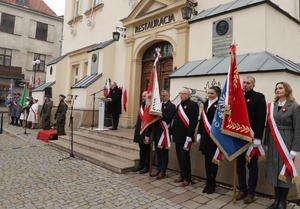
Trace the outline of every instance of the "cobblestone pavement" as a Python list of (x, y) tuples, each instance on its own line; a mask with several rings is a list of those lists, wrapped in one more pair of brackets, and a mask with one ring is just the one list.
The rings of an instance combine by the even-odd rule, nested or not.
[[(235, 204), (232, 203), (232, 191), (220, 186), (216, 187), (216, 193), (210, 195), (202, 194), (203, 183), (200, 179), (195, 179), (196, 184), (182, 188), (179, 184), (173, 183), (173, 180), (178, 177), (178, 173), (170, 171), (167, 172), (167, 177), (161, 180), (157, 180), (148, 176), (148, 174), (141, 175), (133, 173), (123, 174), (117, 174), (83, 160), (75, 158), (67, 158), (69, 154), (58, 150), (35, 138), (39, 130), (35, 129), (27, 129), (26, 133), (31, 134), (24, 134), (24, 128), (4, 124), (4, 130), (9, 133), (0, 135), (0, 182), (0, 208), (35, 209), (33, 208), (58, 209), (88, 208), (93, 209), (119, 208), (126, 209), (141, 209), (145, 208), (154, 209), (174, 208), (187, 209), (199, 208), (203, 209), (222, 208), (227, 209), (250, 208), (260, 209), (265, 208), (272, 203), (272, 200), (256, 196), (253, 203), (246, 205), (239, 201)], [(288, 208), (297, 208), (290, 204)]]

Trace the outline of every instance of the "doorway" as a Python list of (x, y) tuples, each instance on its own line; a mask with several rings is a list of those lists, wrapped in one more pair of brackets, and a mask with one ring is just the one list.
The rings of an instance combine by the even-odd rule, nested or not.
[(161, 49), (160, 53), (161, 57), (157, 63), (156, 67), (157, 71), (157, 75), (159, 86), (160, 91), (165, 89), (169, 91), (170, 89), (170, 82), (168, 77), (169, 75), (173, 70), (173, 59), (172, 52), (173, 54), (173, 49), (172, 45), (168, 42), (167, 41), (163, 41), (155, 44), (149, 47), (145, 52), (143, 56), (142, 63), (142, 67), (141, 88), (141, 92), (146, 91), (149, 83), (151, 71), (155, 60), (154, 53), (155, 55), (155, 51), (156, 47)]

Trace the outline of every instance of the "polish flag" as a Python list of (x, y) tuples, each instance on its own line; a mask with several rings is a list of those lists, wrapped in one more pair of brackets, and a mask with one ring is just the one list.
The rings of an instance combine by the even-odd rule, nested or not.
[(105, 97), (107, 97), (109, 93), (110, 89), (110, 83), (108, 78), (106, 81), (105, 95)]
[(41, 77), (39, 76), (37, 80), (37, 83), (39, 87), (41, 83)]
[(126, 112), (127, 108), (127, 91), (125, 86), (125, 82), (123, 79), (122, 94), (122, 106), (125, 112)]

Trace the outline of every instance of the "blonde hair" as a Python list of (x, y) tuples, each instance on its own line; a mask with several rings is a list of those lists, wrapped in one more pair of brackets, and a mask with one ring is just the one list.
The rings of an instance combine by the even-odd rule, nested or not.
[[(295, 99), (293, 95), (292, 94), (292, 89), (290, 85), (288, 83), (284, 82), (278, 82), (277, 84), (276, 82), (274, 93), (276, 93), (276, 88), (278, 84), (282, 84), (285, 90), (285, 94), (287, 102), (290, 103), (294, 103), (295, 101)], [(279, 99), (279, 97), (275, 96), (274, 101), (278, 101)]]

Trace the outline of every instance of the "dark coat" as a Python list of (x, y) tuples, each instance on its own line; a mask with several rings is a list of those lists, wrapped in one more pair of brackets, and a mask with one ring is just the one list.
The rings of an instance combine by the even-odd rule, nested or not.
[[(199, 107), (197, 103), (193, 101), (190, 98), (182, 102), (177, 106), (177, 110), (175, 113), (172, 130), (173, 140), (173, 142), (178, 143), (185, 143), (186, 139), (187, 136), (192, 138), (193, 139), (195, 133), (195, 129), (197, 125), (198, 121), (199, 111)], [(187, 128), (179, 116), (178, 112), (178, 108), (181, 103), (183, 109), (185, 113), (189, 119), (189, 127)]]
[(121, 114), (122, 112), (121, 102), (122, 94), (122, 90), (119, 89), (117, 85), (114, 89), (110, 89), (110, 91), (107, 97), (105, 98), (111, 98), (112, 100), (113, 101), (107, 102), (108, 107), (107, 112), (109, 114)]
[[(164, 121), (168, 124), (170, 124), (172, 121), (174, 117), (176, 110), (176, 106), (169, 100), (163, 105), (162, 106), (162, 117), (160, 120)], [(152, 127), (154, 124), (154, 140), (157, 144), (158, 143), (163, 132), (163, 130), (159, 123), (159, 121), (157, 121), (151, 126), (150, 126), (147, 132), (147, 135), (149, 138), (152, 131)]]
[[(201, 134), (201, 139), (199, 149), (200, 152), (201, 150), (203, 154), (215, 154), (215, 153), (217, 146), (208, 134), (205, 128), (202, 116), (202, 114), (201, 114), (198, 131), (198, 134)], [(208, 103), (208, 99), (204, 104), (204, 108), (207, 119), (210, 124), (211, 124), (214, 118), (215, 112), (217, 108), (218, 101), (216, 101), (210, 106), (208, 110), (207, 111)]]
[[(278, 102), (274, 102), (273, 116), (278, 129), (289, 152), (292, 150), (296, 152), (300, 152), (300, 106), (296, 103), (286, 103), (278, 112)], [(267, 182), (276, 187), (289, 188), (295, 186), (291, 182), (291, 177), (289, 174), (287, 178), (287, 183), (284, 182), (278, 179), (278, 176), (283, 166), (283, 162), (280, 156), (276, 146), (270, 130), (269, 123), (267, 123), (265, 138), (264, 145), (268, 146), (267, 155), (267, 171), (266, 178)]]
[(248, 116), (250, 121), (250, 125), (252, 129), (254, 132), (254, 138), (258, 139), (262, 139), (266, 121), (266, 102), (265, 97), (262, 93), (256, 92), (253, 89), (245, 93), (244, 97), (245, 99), (248, 112)]
[[(147, 129), (143, 131), (143, 132), (140, 136), (140, 130), (142, 119), (140, 115), (140, 108), (139, 111), (136, 124), (135, 127), (134, 137), (133, 142), (140, 143), (144, 143), (144, 139), (145, 135)], [(143, 110), (145, 106), (145, 102), (143, 102), (141, 106), (142, 108)]]

